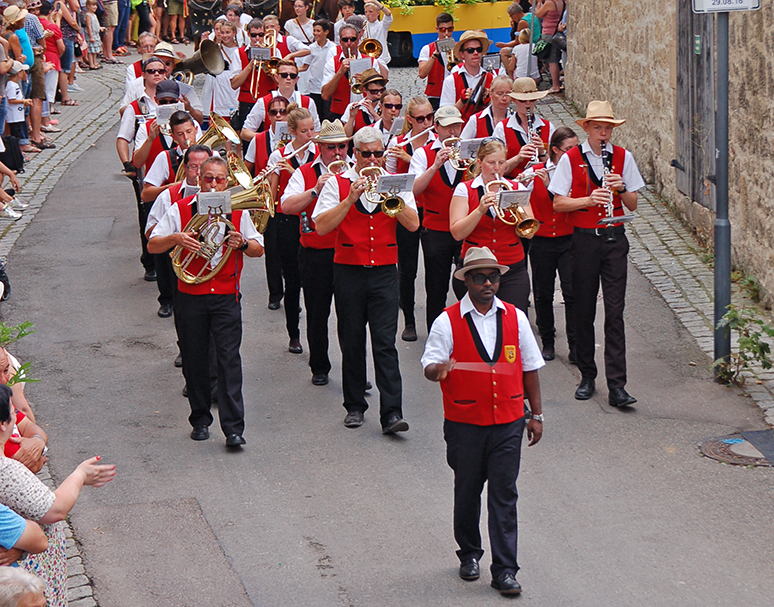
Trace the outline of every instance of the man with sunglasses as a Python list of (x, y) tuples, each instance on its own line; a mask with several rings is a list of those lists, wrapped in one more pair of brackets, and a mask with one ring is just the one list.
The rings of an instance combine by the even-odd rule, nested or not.
[[(479, 562), (483, 554), (479, 525), (482, 488), (487, 483), (492, 586), (504, 596), (520, 594), (522, 589), (517, 580), (517, 487), (522, 441), (525, 426), (530, 447), (542, 438), (543, 420), (538, 370), (545, 364), (526, 315), (516, 307), (496, 297), (501, 274), (509, 271), (487, 247), (472, 247), (467, 251), (463, 267), (454, 276), (464, 281), (468, 292), (459, 302), (447, 308), (434, 322), (421, 359), (426, 379), (441, 383), (444, 412), (444, 436), (447, 446), (447, 462), (454, 472), (454, 535), (459, 547), (457, 554), (460, 561), (459, 576), (466, 581), (476, 581), (480, 576)], [(525, 400), (529, 400), (530, 420), (525, 424)]]
[(386, 89), (387, 79), (374, 69), (368, 69), (363, 72), (360, 80), (362, 88), (362, 98), (355, 102), (350, 103), (345, 110), (341, 119), (349, 136), (366, 126), (374, 125), (378, 121), (380, 116), (379, 105), (381, 97)]
[[(322, 100), (331, 101), (329, 120), (341, 119), (349, 104), (362, 99), (362, 95), (357, 95), (351, 91), (350, 78), (359, 81), (363, 73), (350, 74), (350, 60), (364, 58), (358, 49), (361, 32), (355, 25), (347, 23), (340, 29), (340, 45), (336, 47), (335, 51), (328, 55), (322, 80), (323, 85), (321, 91)], [(387, 81), (389, 71), (386, 65), (378, 59), (369, 58), (371, 64), (371, 68), (375, 70)]]
[[(419, 79), (427, 79), (425, 94), (435, 111), (439, 108), (440, 98), (444, 81), (447, 75), (447, 54), (438, 52), (435, 41), (422, 47), (418, 58), (419, 70)], [(451, 38), (454, 31), (454, 24), (453, 17), (449, 13), (443, 12), (436, 17), (436, 30), (439, 40)]]
[[(205, 262), (212, 268), (220, 262), (227, 247), (233, 251), (221, 270), (210, 280), (193, 286), (179, 280), (175, 311), (191, 414), (188, 419), (192, 427), (191, 438), (198, 441), (209, 439), (209, 427), (212, 423), (210, 383), (210, 340), (213, 339), (218, 371), (218, 405), (221, 427), (226, 438), (227, 447), (236, 448), (244, 445), (244, 404), (242, 396), (242, 368), (240, 350), (242, 336), (241, 299), (239, 284), (244, 255), (258, 258), (264, 253), (262, 235), (257, 232), (248, 212), (236, 210), (228, 216), (235, 228), (227, 233), (223, 222), (218, 224), (223, 244), (208, 263), (195, 256), (187, 269), (196, 274)], [(196, 196), (191, 196), (174, 203), (154, 228), (149, 241), (149, 250), (153, 253), (162, 253), (178, 245), (191, 252), (200, 251), (202, 244), (193, 233), (182, 232), (196, 211)], [(215, 155), (205, 160), (200, 167), (200, 186), (202, 192), (226, 191), (228, 177), (228, 165), (222, 157)]]
[(337, 120), (332, 123), (324, 120), (319, 134), (314, 140), (320, 153), (313, 161), (303, 165), (292, 174), (281, 198), (282, 209), (285, 214), (301, 214), (299, 263), (307, 318), (307, 336), (309, 347), (309, 364), (314, 385), (328, 385), (331, 365), (328, 353), (328, 322), (333, 294), (333, 277), (334, 249), (337, 235), (335, 230), (323, 236), (315, 232), (315, 225), (311, 220), (319, 196), (326, 182), (335, 175), (327, 170), (333, 162), (347, 160), (348, 138), (341, 122)]
[[(440, 106), (455, 105), (465, 120), (488, 104), (488, 92), (495, 74), (482, 70), (482, 59), (487, 54), (490, 44), (485, 32), (478, 30), (471, 30), (463, 33), (459, 42), (455, 45), (454, 54), (462, 63), (462, 68), (446, 77), (443, 84), (440, 101)], [(478, 91), (476, 99), (472, 98), (474, 91)], [(481, 78), (485, 79), (479, 88)]]
[(270, 124), (266, 114), (266, 108), (273, 97), (282, 96), (291, 103), (295, 103), (300, 107), (308, 109), (312, 115), (316, 131), (320, 130), (320, 122), (316, 106), (312, 99), (296, 90), (296, 84), (298, 80), (298, 68), (293, 61), (282, 59), (279, 64), (278, 72), (274, 78), (277, 88), (258, 100), (252, 108), (246, 118), (242, 127), (240, 135), (243, 141), (252, 141), (256, 134), (268, 129)]
[(362, 425), (368, 405), (366, 398), (366, 326), (369, 327), (378, 389), (380, 393), (380, 420), (383, 433), (394, 433), (408, 430), (408, 424), (402, 417), (402, 383), (395, 340), (397, 331), (399, 304), (396, 229), (397, 221), (411, 232), (418, 230), (419, 221), (414, 198), (410, 192), (400, 193), (405, 207), (395, 218), (381, 212), (381, 205), (369, 202), (364, 195), (368, 181), (359, 174), (364, 167), (383, 167), (385, 161), (383, 137), (380, 131), (372, 127), (365, 127), (357, 132), (353, 140), (356, 160), (355, 166), (325, 183), (312, 216), (318, 232), (322, 237), (336, 230), (333, 279), (340, 348), (342, 353), (342, 387), (346, 414), (344, 425), (349, 428), (356, 428)]
[(450, 232), (449, 206), (456, 186), (465, 179), (465, 170), (458, 171), (449, 163), (450, 149), (443, 146), (443, 142), (451, 137), (459, 137), (464, 122), (458, 109), (453, 106), (442, 106), (435, 114), (435, 126), (437, 138), (414, 152), (408, 172), (416, 175), (413, 191), (418, 203), (423, 206), (423, 229), (421, 239), (425, 269), (426, 315), (428, 332), (435, 320), (445, 308), (452, 268), (460, 256), (462, 242), (454, 239)]

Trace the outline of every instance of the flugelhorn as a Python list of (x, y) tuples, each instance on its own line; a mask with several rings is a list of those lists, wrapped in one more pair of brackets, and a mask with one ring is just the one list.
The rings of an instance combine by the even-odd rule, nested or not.
[(458, 137), (449, 137), (443, 141), (442, 145), (450, 150), (449, 161), (453, 168), (458, 171), (462, 171), (469, 168), (473, 161), (472, 159), (462, 159), (460, 156), (460, 145), (462, 140)]
[(330, 163), (326, 168), (327, 172), (334, 175), (338, 175), (342, 174), (351, 168), (351, 164), (345, 160), (336, 160)]
[[(522, 238), (530, 238), (538, 231), (540, 224), (538, 220), (529, 216), (523, 208), (518, 204), (510, 206), (504, 209), (500, 208), (499, 202), (492, 207), (500, 220), (507, 224), (516, 226), (517, 235)], [(486, 191), (489, 193), (494, 193), (514, 190), (509, 181), (500, 178), (499, 175), (495, 174), (495, 179), (486, 184)]]
[(382, 168), (377, 166), (368, 166), (360, 169), (359, 176), (366, 179), (366, 188), (364, 194), (365, 199), (372, 204), (380, 204), (382, 212), (389, 217), (394, 218), (403, 211), (405, 204), (404, 200), (397, 195), (397, 192), (383, 193), (378, 193), (377, 189), (379, 177), (388, 173)]

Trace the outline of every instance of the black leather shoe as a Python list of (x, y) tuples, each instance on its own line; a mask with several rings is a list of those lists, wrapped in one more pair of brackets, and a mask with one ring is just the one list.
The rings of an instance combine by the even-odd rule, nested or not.
[(402, 333), (401, 338), (404, 341), (409, 342), (413, 342), (418, 340), (416, 329), (414, 325), (407, 325)]
[(197, 441), (203, 441), (208, 439), (210, 435), (209, 431), (207, 426), (201, 425), (203, 426), (195, 426), (191, 432), (190, 438)]
[(174, 365), (177, 369), (182, 367), (182, 356), (180, 352), (175, 359), (174, 361)]
[(329, 379), (328, 374), (313, 374), (312, 381), (313, 385), (320, 386), (326, 385), (329, 383)]
[(632, 405), (638, 401), (635, 398), (628, 394), (622, 386), (618, 388), (611, 388), (609, 394), (609, 404), (614, 407), (624, 407)]
[(521, 594), (522, 589), (515, 576), (509, 573), (504, 573), (493, 578), (491, 582), (491, 587), (499, 591), (502, 596)]
[(280, 302), (278, 301), (276, 302), (269, 302), (268, 307), (269, 310), (278, 310), (280, 307)]
[(344, 421), (344, 425), (349, 428), (356, 428), (362, 426), (364, 420), (364, 416), (363, 412), (359, 411), (349, 411), (345, 417)]
[(555, 359), (555, 349), (553, 344), (544, 344), (542, 351), (542, 356), (545, 361), (551, 361)]
[(466, 581), (473, 581), (479, 579), (480, 575), (480, 569), (478, 561), (474, 558), (463, 560), (459, 569), (459, 574), (460, 578)]
[(167, 318), (171, 317), (173, 313), (171, 304), (161, 304), (157, 313), (159, 317), (163, 318)]
[(404, 432), (409, 430), (409, 426), (405, 419), (395, 413), (388, 418), (387, 423), (383, 427), (382, 431), (384, 434), (388, 434), (400, 432)]
[(240, 447), (246, 444), (245, 438), (238, 434), (234, 433), (229, 435), (226, 439), (226, 447)]
[(148, 282), (155, 282), (157, 279), (157, 277), (155, 269), (150, 269), (152, 270), (146, 270), (144, 274), (144, 280)]
[(303, 348), (300, 343), (300, 339), (294, 339), (296, 340), (291, 339), (289, 344), (288, 351), (291, 353), (298, 354), (303, 353)]
[(595, 391), (595, 386), (594, 379), (588, 378), (582, 378), (580, 383), (578, 387), (575, 392), (574, 396), (576, 400), (586, 400), (590, 399), (593, 395)]

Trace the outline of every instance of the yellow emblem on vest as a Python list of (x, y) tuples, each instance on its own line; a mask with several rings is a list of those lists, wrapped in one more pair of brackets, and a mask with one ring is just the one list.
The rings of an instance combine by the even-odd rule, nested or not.
[(516, 360), (516, 348), (513, 344), (504, 346), (504, 351), (506, 362), (510, 363), (514, 363)]

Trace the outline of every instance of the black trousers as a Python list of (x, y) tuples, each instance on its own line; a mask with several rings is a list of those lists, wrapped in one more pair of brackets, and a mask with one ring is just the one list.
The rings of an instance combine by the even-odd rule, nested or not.
[(241, 303), (235, 294), (224, 295), (216, 294), (194, 295), (178, 292), (176, 302), (177, 325), (183, 362), (183, 372), (188, 389), (188, 398), (191, 409), (189, 423), (193, 426), (213, 424), (213, 417), (210, 410), (210, 341), (214, 342), (217, 365), (218, 393), (218, 406), (221, 427), (225, 436), (235, 433), (241, 435), (244, 430), (244, 404), (242, 394), (242, 368), (240, 350), (242, 334)]
[(459, 548), (457, 554), (461, 561), (471, 558), (480, 559), (483, 553), (480, 530), (481, 491), (487, 481), (488, 526), (492, 557), (491, 572), (493, 577), (505, 573), (516, 574), (519, 568), (517, 562), (517, 505), (518, 495), (516, 483), (519, 474), (522, 439), (525, 423), (524, 418), (510, 423), (488, 426), (481, 426), (444, 420), (444, 436), (447, 446), (447, 462), (454, 472), (454, 535)]
[(175, 293), (177, 289), (177, 278), (174, 272), (171, 258), (168, 250), (167, 252), (152, 255), (155, 266), (157, 278), (157, 285), (159, 292), (158, 301), (160, 305), (168, 304), (172, 304)]
[(430, 102), (431, 106), (433, 109), (433, 111), (437, 111), (439, 108), (440, 102), (440, 98), (438, 97), (428, 97), (428, 101)]
[(421, 235), (422, 246), (425, 270), (426, 312), (427, 328), (429, 332), (433, 322), (443, 311), (446, 305), (452, 268), (456, 266), (459, 261), (461, 250), (462, 241), (456, 241), (449, 232), (446, 232), (424, 229)]
[[(520, 309), (526, 314), (528, 313), (530, 287), (529, 278), (526, 266), (526, 258), (515, 264), (509, 266), (509, 270), (501, 276), (500, 284), (497, 293), (497, 297), (506, 302), (510, 303)], [(452, 283), (455, 294), (459, 300), (463, 298), (467, 291), (464, 282), (454, 278)]]
[(575, 346), (575, 302), (572, 289), (572, 277), (570, 259), (571, 235), (557, 237), (544, 237), (536, 236), (532, 239), (529, 259), (532, 271), (532, 281), (535, 304), (536, 323), (543, 344), (554, 345), (556, 332), (553, 305), (555, 286), (555, 279), (558, 271), (565, 310), (566, 333), (570, 350)]
[(138, 180), (134, 179), (132, 180), (138, 208), (138, 222), (140, 230), (141, 244), (141, 256), (140, 261), (146, 271), (155, 270), (155, 262), (152, 254), (147, 251), (147, 244), (148, 240), (145, 233), (148, 215), (153, 205), (153, 202), (146, 203), (141, 201), (141, 189)]
[(277, 216), (270, 218), (267, 223), (267, 227), (264, 233), (264, 255), (267, 280), (267, 285), (269, 293), (269, 302), (273, 303), (282, 301), (284, 293), (283, 286), (282, 269), (279, 251), (277, 241)]
[(276, 226), (277, 247), (284, 280), (284, 305), (286, 321), (286, 328), (290, 339), (299, 339), (300, 335), (299, 323), (300, 307), (301, 277), (298, 258), (300, 246), (299, 216), (293, 215), (287, 215), (278, 212), (274, 218)]
[(419, 208), (418, 213), (420, 220), (420, 228), (412, 233), (398, 222), (396, 229), (396, 240), (398, 247), (399, 298), (399, 306), (403, 312), (405, 326), (416, 326), (414, 309), (415, 305), (415, 284), (418, 267), (418, 258), (422, 216), (423, 218), (423, 209)]
[[(231, 125), (239, 134), (249, 113), (253, 107), (255, 103), (244, 102), (240, 101), (237, 113), (231, 118)], [(249, 146), (249, 141), (242, 141), (242, 151), (243, 157)]]
[(299, 253), (299, 263), (304, 296), (304, 302), (307, 315), (307, 338), (309, 346), (309, 364), (312, 374), (328, 374), (332, 368), (328, 354), (329, 342), (328, 322), (330, 314), (333, 294), (333, 267), (334, 249), (320, 249), (308, 248), (301, 246)]
[(369, 406), (365, 398), (366, 374), (366, 324), (370, 330), (377, 387), (380, 394), (380, 420), (383, 427), (391, 414), (402, 415), (402, 385), (397, 350), (395, 346), (398, 314), (398, 278), (396, 265), (368, 267), (347, 265), (334, 263), (334, 291), (339, 342), (342, 355), (342, 384), (345, 408), (349, 411), (357, 410), (365, 412)]
[(624, 387), (627, 381), (625, 331), (623, 315), (626, 295), (628, 240), (625, 234), (616, 234), (617, 242), (607, 242), (607, 237), (576, 231), (572, 236), (571, 252), (572, 288), (575, 299), (576, 351), (578, 366), (583, 378), (597, 378), (597, 368), (595, 361), (595, 337), (594, 324), (599, 286), (602, 284), (604, 312), (604, 356), (606, 380), (609, 388)]

